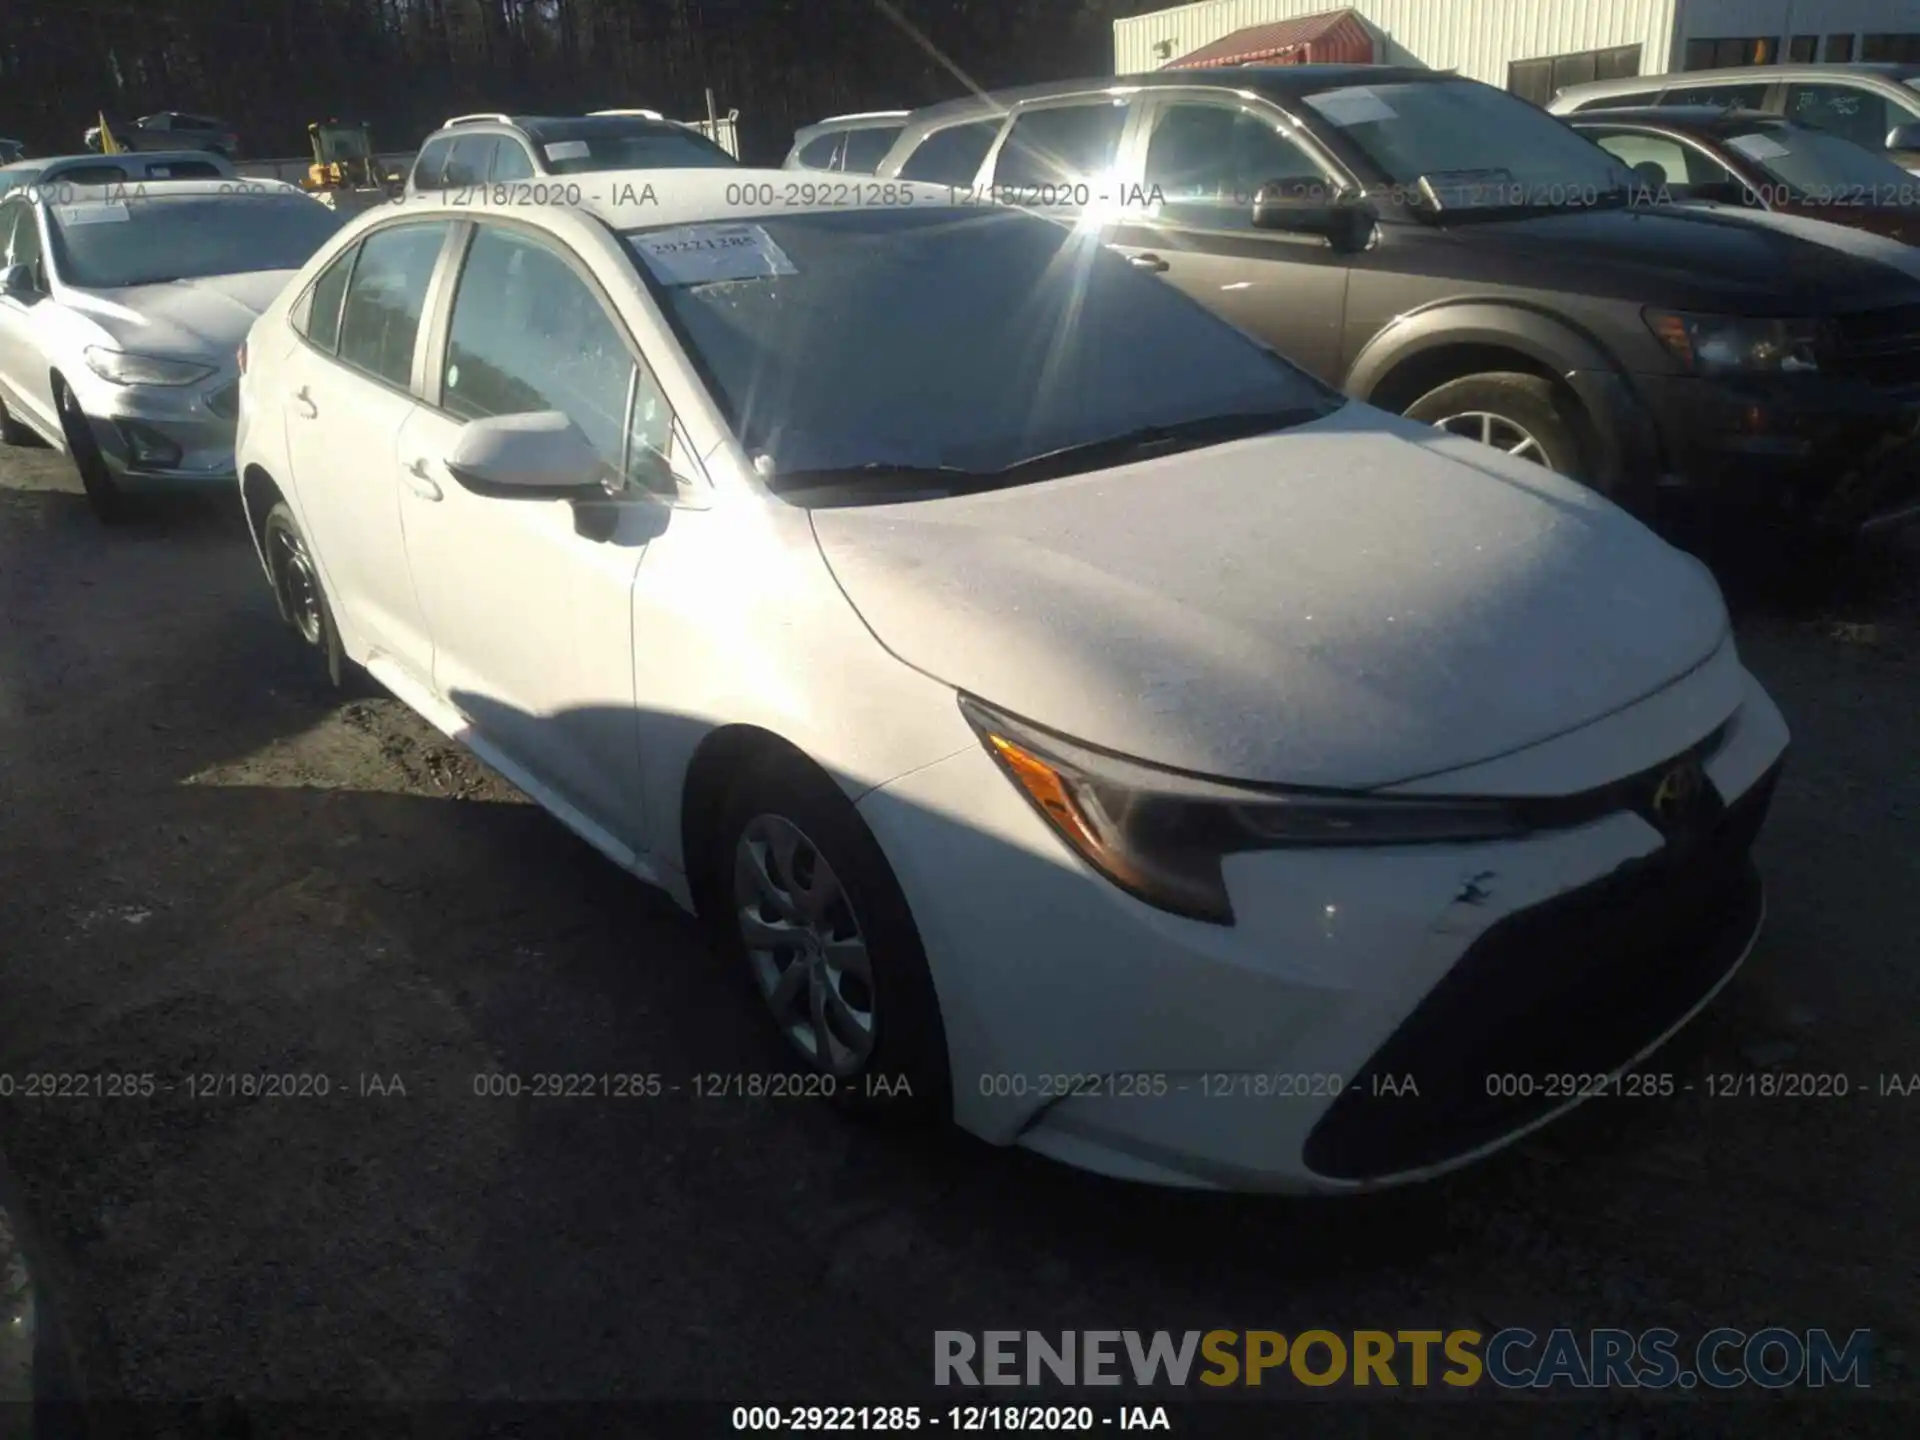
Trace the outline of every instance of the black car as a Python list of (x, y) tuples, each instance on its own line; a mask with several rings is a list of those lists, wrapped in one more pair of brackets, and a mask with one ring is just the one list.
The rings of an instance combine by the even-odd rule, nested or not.
[[(129, 125), (109, 120), (113, 139), (120, 148), (133, 151), (204, 150), (220, 153), (230, 160), (239, 158), (240, 138), (228, 122), (218, 117), (182, 112), (157, 112), (136, 118)], [(83, 141), (89, 151), (103, 151), (100, 127), (96, 125), (86, 128)]]
[(1686, 497), (1756, 505), (1848, 533), (1920, 516), (1920, 278), (1898, 265), (1837, 249), (1738, 213), (1645, 203), (1633, 174), (1605, 151), (1530, 104), (1485, 84), (1424, 70), (1364, 65), (1187, 71), (1059, 84), (952, 102), (913, 115), (877, 173), (949, 184), (956, 203), (1016, 203), (1056, 210), (1354, 397), (1538, 460), (1649, 516)]

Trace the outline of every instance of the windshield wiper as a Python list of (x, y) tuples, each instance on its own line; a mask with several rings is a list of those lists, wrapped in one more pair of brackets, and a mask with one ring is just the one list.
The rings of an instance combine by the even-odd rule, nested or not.
[(1077, 443), (1023, 459), (986, 478), (1001, 484), (1023, 483), (1051, 476), (1083, 472), (1275, 432), (1311, 422), (1333, 412), (1328, 407), (1302, 406), (1284, 409), (1220, 414), (1169, 424), (1144, 426), (1100, 439)]
[(774, 494), (796, 496), (816, 491), (844, 490), (861, 498), (862, 503), (870, 503), (869, 495), (934, 490), (949, 494), (961, 483), (987, 478), (976, 472), (948, 465), (917, 465), (874, 462), (856, 466), (826, 467), (776, 473), (767, 483)]

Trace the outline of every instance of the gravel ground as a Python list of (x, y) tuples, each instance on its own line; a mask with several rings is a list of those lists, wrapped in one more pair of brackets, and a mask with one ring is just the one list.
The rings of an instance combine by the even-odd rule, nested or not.
[[(1857, 566), (1836, 592), (1747, 614), (1742, 648), (1788, 714), (1798, 745), (1761, 850), (1772, 885), (1772, 924), (1743, 975), (1661, 1063), (1688, 1078), (1765, 1067), (1850, 1075), (1848, 1099), (1604, 1101), (1476, 1171), (1416, 1190), (1337, 1205), (1173, 1194), (1113, 1185), (957, 1137), (918, 1141), (859, 1128), (803, 1101), (530, 1102), (474, 1096), (476, 1071), (736, 1071), (779, 1064), (734, 978), (708, 960), (693, 927), (387, 698), (340, 703), (307, 679), (227, 507), (176, 507), (118, 534), (94, 525), (63, 462), (43, 451), (5, 451), (0, 470), (0, 1074), (304, 1072), (331, 1077), (329, 1098), (2, 1100), (0, 1274), (24, 1234), (40, 1293), (93, 1396), (448, 1398), (795, 1397), (850, 1403), (927, 1386), (934, 1329), (1672, 1326), (1872, 1328), (1881, 1349), (1873, 1392), (1740, 1404), (1474, 1405), (1473, 1434), (1914, 1434), (1916, 1378), (1920, 1100), (1859, 1093), (1917, 1072), (1920, 690), (1920, 552), (1892, 552)], [(1378, 1405), (1314, 1406), (1315, 1428), (1417, 1435), (1460, 1406), (1403, 1405), (1375, 1432)]]

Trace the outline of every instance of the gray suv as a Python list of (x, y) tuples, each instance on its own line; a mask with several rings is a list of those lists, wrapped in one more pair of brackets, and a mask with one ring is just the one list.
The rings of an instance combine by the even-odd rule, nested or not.
[(424, 142), (407, 180), (406, 193), (412, 195), (615, 170), (737, 167), (737, 160), (697, 130), (647, 110), (600, 111), (581, 117), (517, 117), (494, 113), (453, 117)]
[(1861, 63), (1782, 65), (1728, 68), (1604, 81), (1568, 87), (1557, 94), (1547, 108), (1558, 116), (1593, 109), (1707, 105), (1777, 114), (1809, 128), (1835, 133), (1871, 151), (1882, 152), (1902, 167), (1920, 174), (1920, 64)]
[(1850, 534), (1920, 517), (1920, 285), (1907, 262), (1857, 256), (1743, 215), (1651, 203), (1619, 160), (1526, 101), (1476, 81), (1411, 67), (1305, 66), (1160, 73), (1059, 84), (951, 102), (913, 115), (878, 174), (947, 184), (956, 206), (1017, 204), (1067, 219), (1350, 395), (1574, 475), (1646, 517), (1691, 509), (1690, 500), (1749, 506)]
[(782, 168), (829, 172), (872, 174), (900, 133), (910, 111), (900, 110), (851, 114), (832, 117), (797, 131)]

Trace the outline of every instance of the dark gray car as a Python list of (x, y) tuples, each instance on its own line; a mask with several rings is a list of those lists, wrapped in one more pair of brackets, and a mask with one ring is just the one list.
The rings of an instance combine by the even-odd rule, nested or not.
[(1850, 533), (1920, 516), (1920, 285), (1905, 246), (1820, 225), (1810, 235), (1732, 215), (1648, 202), (1621, 163), (1533, 105), (1481, 83), (1415, 68), (1304, 66), (1168, 73), (1054, 85), (953, 102), (914, 115), (877, 173), (949, 184), (956, 204), (1018, 203), (1067, 218), (1354, 397), (1490, 443), (1581, 479), (1645, 515), (1687, 496), (1757, 505)]

